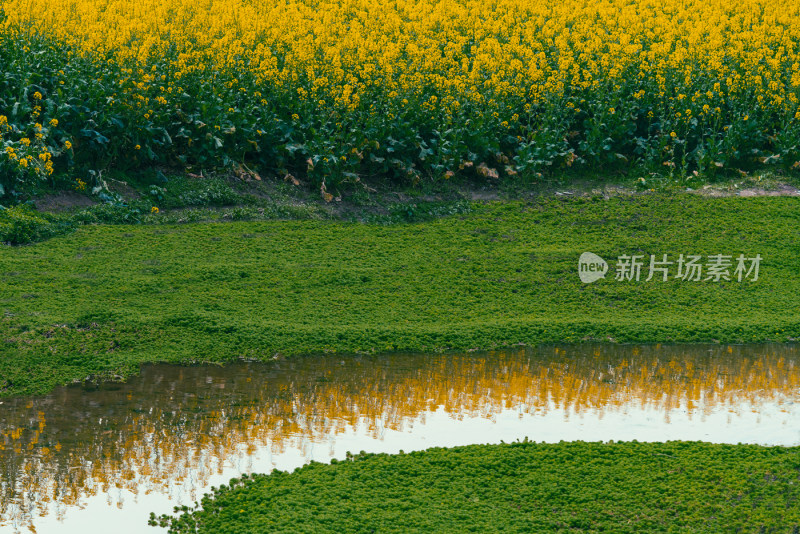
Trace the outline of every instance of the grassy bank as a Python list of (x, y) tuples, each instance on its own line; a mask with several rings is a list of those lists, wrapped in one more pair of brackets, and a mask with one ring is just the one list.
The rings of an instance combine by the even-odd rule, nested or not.
[[(268, 359), (279, 353), (463, 350), (545, 342), (614, 341), (618, 342), (783, 341), (800, 338), (800, 198), (707, 198), (691, 195), (647, 194), (618, 198), (548, 199), (472, 206), (472, 212), (414, 224), (369, 224), (314, 220), (150, 225), (82, 226), (72, 233), (30, 246), (0, 248), (0, 395), (41, 393), (58, 384), (90, 377), (127, 376), (142, 362), (224, 361), (236, 358)], [(758, 281), (643, 281), (624, 281), (614, 280), (615, 259), (621, 254), (689, 255), (740, 254), (763, 256)], [(583, 285), (577, 275), (578, 256), (589, 250), (610, 262), (607, 279)]]
[(583, 443), (540, 444), (526, 442), (500, 445), (478, 445), (394, 455), (366, 454), (329, 465), (314, 463), (290, 473), (281, 472), (236, 479), (203, 498), (198, 509), (150, 520), (170, 528), (171, 533), (296, 532), (650, 532), (797, 532), (800, 527), (798, 472), (800, 461), (797, 448), (764, 447), (747, 445), (718, 445), (695, 442), (639, 443)]

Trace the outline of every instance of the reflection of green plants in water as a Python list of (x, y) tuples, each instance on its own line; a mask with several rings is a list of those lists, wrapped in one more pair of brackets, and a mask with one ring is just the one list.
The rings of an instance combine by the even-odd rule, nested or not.
[(357, 425), (377, 435), (380, 428), (397, 429), (438, 406), (454, 416), (490, 416), (509, 408), (528, 413), (601, 411), (609, 413), (643, 405), (663, 413), (679, 408), (701, 413), (715, 407), (748, 408), (796, 394), (800, 385), (798, 354), (793, 346), (735, 347), (698, 347), (585, 345), (565, 348), (553, 347), (482, 354), (369, 356), (341, 358), (329, 356), (294, 358), (268, 363), (245, 363), (216, 368), (159, 366), (144, 368), (142, 376), (126, 384), (114, 384), (91, 391), (65, 387), (42, 399), (6, 399), (0, 421), (0, 512), (5, 519), (26, 520), (37, 509), (56, 503), (72, 506), (84, 498), (117, 487), (137, 492), (152, 490), (166, 491), (177, 481), (196, 478), (201, 487), (218, 468), (217, 458), (229, 458), (266, 446), (275, 453), (332, 439), (335, 435)]
[(201, 500), (201, 509), (159, 518), (151, 516), (151, 524), (170, 527), (170, 533), (311, 532), (610, 532), (628, 533), (679, 532), (797, 532), (800, 527), (800, 487), (796, 476), (800, 465), (800, 449), (672, 441), (667, 443), (604, 443), (565, 442), (554, 444), (528, 442), (433, 449), (400, 455), (366, 454), (329, 465), (314, 463), (290, 474), (282, 472), (234, 479)]

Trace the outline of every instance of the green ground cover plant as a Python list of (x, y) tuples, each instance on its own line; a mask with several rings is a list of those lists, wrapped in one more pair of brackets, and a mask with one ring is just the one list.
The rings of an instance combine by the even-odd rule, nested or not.
[[(524, 202), (473, 204), (469, 212), (419, 223), (373, 224), (319, 220), (140, 225), (82, 225), (74, 232), (33, 245), (0, 247), (0, 395), (37, 394), (69, 381), (129, 376), (142, 362), (222, 362), (240, 358), (267, 359), (279, 354), (467, 350), (526, 344), (595, 340), (619, 342), (782, 342), (800, 339), (800, 209), (800, 199), (787, 197), (710, 199), (692, 195), (649, 194), (614, 198), (546, 199)], [(741, 254), (763, 256), (759, 280), (690, 282), (681, 280), (615, 281), (613, 259), (622, 254)], [(612, 262), (607, 278), (588, 285), (578, 279), (578, 256), (588, 250)]]
[(616, 532), (620, 533), (729, 532), (793, 533), (800, 530), (799, 482), (800, 458), (797, 448), (710, 444), (701, 442), (617, 443), (562, 442), (555, 445), (525, 441), (508, 444), (440, 448), (395, 455), (362, 453), (331, 464), (312, 463), (289, 473), (280, 471), (235, 479), (205, 495), (196, 508), (176, 508), (175, 516), (151, 516), (151, 525), (168, 527), (170, 533), (333, 532), (381, 532)]
[(9, 207), (0, 206), (0, 243), (8, 243), (14, 245), (38, 241), (69, 232), (74, 228), (74, 224), (66, 219), (55, 217), (49, 214), (38, 212), (25, 205)]

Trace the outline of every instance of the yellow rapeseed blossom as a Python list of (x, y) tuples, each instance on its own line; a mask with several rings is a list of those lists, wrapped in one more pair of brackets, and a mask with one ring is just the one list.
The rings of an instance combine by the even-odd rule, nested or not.
[(533, 0), (396, 1), (388, 3), (375, 0), (329, 1), (289, 0), (279, 3), (232, 0), (10, 0), (4, 2), (5, 26), (48, 28), (50, 35), (89, 55), (113, 51), (119, 65), (132, 60), (144, 65), (171, 49), (180, 50), (173, 58), (176, 79), (202, 70), (250, 71), (263, 85), (297, 86), (298, 73), (308, 78), (307, 90), (318, 100), (335, 101), (378, 86), (403, 94), (419, 93), (421, 87), (434, 86), (441, 96), (452, 95), (462, 102), (480, 98), (469, 88), (482, 85), (482, 94), (501, 93), (522, 98), (563, 92), (567, 86), (593, 88), (606, 81), (622, 79), (628, 69), (647, 79), (666, 80), (665, 73), (679, 73), (682, 80), (709, 79), (708, 93), (715, 82), (731, 93), (756, 85), (763, 88), (765, 103), (785, 94), (800, 78), (790, 66), (799, 63), (800, 4), (763, 0), (691, 3), (680, 0), (564, 0), (560, 2)]
[[(497, 135), (530, 143), (546, 114), (556, 109), (570, 127), (552, 137), (557, 140), (595, 120), (610, 122), (598, 127), (620, 132), (619, 123), (640, 124), (645, 116), (654, 127), (640, 136), (680, 136), (690, 147), (694, 138), (719, 134), (724, 126), (742, 121), (761, 129), (766, 116), (773, 131), (796, 115), (800, 90), (800, 3), (759, 0), (688, 2), (684, 0), (526, 0), (286, 0), (279, 2), (230, 0), (4, 0), (0, 34), (23, 38), (46, 35), (66, 57), (95, 59), (99, 70), (88, 79), (108, 91), (92, 105), (113, 107), (129, 129), (164, 127), (186, 117), (180, 105), (196, 98), (204, 104), (204, 115), (167, 132), (186, 145), (241, 152), (260, 151), (253, 139), (235, 140), (234, 132), (255, 131), (249, 120), (267, 132), (275, 118), (248, 117), (254, 107), (310, 124), (320, 116), (337, 130), (357, 131), (366, 117), (380, 117), (393, 124), (407, 119), (417, 126), (438, 120), (437, 131), (471, 131), (488, 124), (479, 136)], [(32, 95), (31, 121), (58, 126), (39, 91)], [(65, 67), (58, 75), (61, 85), (74, 74)], [(46, 131), (33, 141), (47, 145)], [(223, 145), (217, 130), (231, 136)], [(0, 116), (0, 135), (8, 121)], [(31, 136), (30, 129), (20, 128), (20, 135)], [(160, 139), (148, 147), (158, 151)], [(602, 152), (601, 145), (586, 152)], [(47, 100), (59, 100), (56, 91)]]

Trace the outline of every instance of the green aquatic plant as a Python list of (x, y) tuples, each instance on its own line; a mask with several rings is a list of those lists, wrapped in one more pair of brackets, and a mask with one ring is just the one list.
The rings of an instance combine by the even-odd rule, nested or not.
[(166, 527), (171, 534), (194, 533), (294, 532), (299, 533), (354, 532), (409, 533), (416, 532), (616, 532), (629, 534), (687, 532), (705, 533), (734, 532), (792, 533), (800, 530), (799, 448), (728, 445), (676, 441), (664, 443), (612, 442), (606, 443), (562, 442), (555, 445), (525, 441), (516, 443), (443, 448), (393, 455), (360, 453), (327, 465), (314, 462), (291, 473), (276, 471), (267, 475), (243, 476), (212, 490), (194, 507), (175, 507), (175, 515), (151, 516), (150, 525)]

